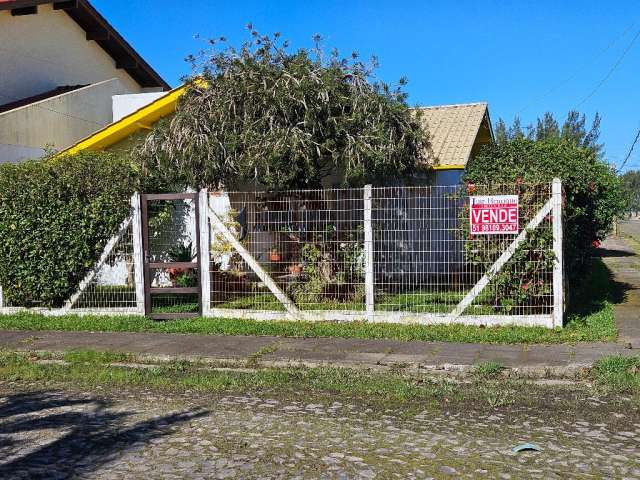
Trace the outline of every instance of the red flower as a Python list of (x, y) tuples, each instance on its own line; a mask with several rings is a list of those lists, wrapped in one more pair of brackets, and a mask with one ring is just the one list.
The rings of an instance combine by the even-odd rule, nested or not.
[(598, 248), (600, 247), (601, 243), (599, 240), (594, 240), (592, 243), (593, 247)]
[(474, 236), (473, 234), (469, 234), (469, 240), (474, 240)]
[(475, 184), (471, 182), (467, 183), (467, 190), (469, 194), (473, 193), (475, 190)]
[(528, 291), (531, 282), (528, 282), (523, 285), (522, 284), (522, 288), (524, 291)]
[(521, 185), (523, 181), (521, 177), (516, 177), (515, 183), (518, 187), (519, 186)]

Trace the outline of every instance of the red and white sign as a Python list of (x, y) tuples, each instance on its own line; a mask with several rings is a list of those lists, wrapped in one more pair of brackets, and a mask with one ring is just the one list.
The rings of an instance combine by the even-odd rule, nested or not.
[(493, 196), (470, 196), (470, 234), (475, 235), (506, 234), (518, 234), (519, 228), (519, 204), (517, 195), (497, 195)]

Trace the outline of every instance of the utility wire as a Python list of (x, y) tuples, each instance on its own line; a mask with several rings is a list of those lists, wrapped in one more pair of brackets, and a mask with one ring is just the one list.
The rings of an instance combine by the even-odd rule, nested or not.
[(604, 84), (611, 77), (614, 72), (622, 62), (628, 53), (632, 48), (637, 40), (640, 36), (640, 30), (638, 30), (633, 38), (621, 55), (605, 76), (592, 91), (575, 106), (572, 110), (576, 110), (593, 96)]
[(574, 79), (583, 71), (594, 64), (620, 40), (626, 36), (633, 28), (638, 21), (634, 21), (619, 35), (612, 40), (606, 47), (576, 70), (576, 71), (538, 97), (534, 98), (531, 102), (517, 112), (517, 116), (526, 110), (550, 95)]

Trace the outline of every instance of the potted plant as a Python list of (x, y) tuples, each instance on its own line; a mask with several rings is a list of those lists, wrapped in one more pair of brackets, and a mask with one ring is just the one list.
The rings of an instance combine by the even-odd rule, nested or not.
[(281, 261), (281, 255), (277, 247), (272, 247), (270, 251), (269, 257), (271, 262), (277, 262)]
[(302, 271), (302, 265), (298, 263), (294, 263), (296, 264), (291, 264), (288, 268), (289, 272), (293, 275), (300, 275)]

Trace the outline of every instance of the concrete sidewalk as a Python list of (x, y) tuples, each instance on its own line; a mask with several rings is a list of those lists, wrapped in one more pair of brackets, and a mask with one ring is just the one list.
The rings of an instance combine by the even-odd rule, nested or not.
[(0, 331), (0, 348), (21, 351), (44, 351), (61, 352), (76, 349), (86, 349), (110, 352), (122, 352), (162, 359), (176, 358), (213, 361), (247, 361), (252, 358), (264, 365), (304, 365), (308, 366), (329, 365), (348, 367), (371, 368), (402, 366), (422, 370), (463, 370), (483, 362), (496, 361), (507, 367), (543, 372), (546, 368), (565, 373), (591, 365), (601, 357), (612, 354), (637, 355), (639, 350), (626, 348), (618, 343), (593, 343), (572, 345), (498, 345), (431, 342), (406, 342), (390, 340), (373, 340), (326, 338), (301, 338), (195, 335), (147, 333)]
[[(617, 303), (614, 307), (616, 322), (619, 332), (619, 342), (632, 344), (633, 348), (640, 349), (640, 256), (625, 239), (619, 236), (610, 236), (602, 245), (603, 261), (612, 272), (615, 281), (619, 283), (624, 293), (624, 301)], [(632, 237), (636, 242), (640, 243), (640, 220), (636, 219), (628, 221), (621, 221), (618, 226), (620, 234)]]

